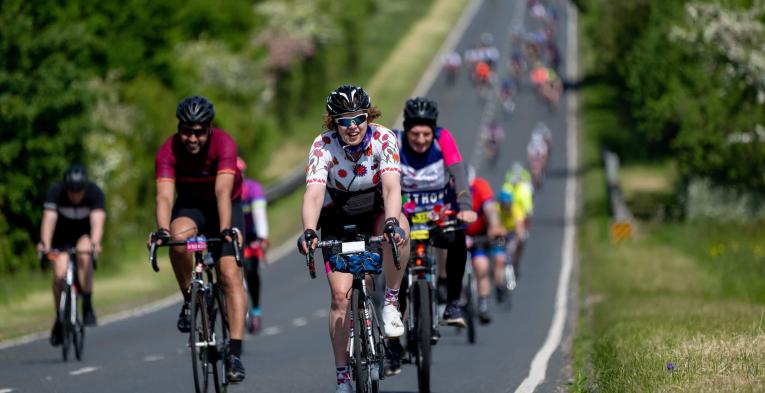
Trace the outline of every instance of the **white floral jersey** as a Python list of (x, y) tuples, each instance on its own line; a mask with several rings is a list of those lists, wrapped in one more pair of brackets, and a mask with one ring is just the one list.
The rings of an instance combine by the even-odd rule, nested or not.
[(370, 123), (366, 133), (372, 133), (368, 147), (358, 160), (354, 161), (345, 151), (340, 141), (340, 137), (336, 131), (325, 131), (314, 140), (310, 151), (306, 168), (306, 184), (325, 184), (329, 189), (345, 192), (355, 192), (369, 190), (379, 187), (382, 176), (392, 173), (400, 174), (400, 160), (397, 140), (395, 135), (390, 129), (378, 124)]

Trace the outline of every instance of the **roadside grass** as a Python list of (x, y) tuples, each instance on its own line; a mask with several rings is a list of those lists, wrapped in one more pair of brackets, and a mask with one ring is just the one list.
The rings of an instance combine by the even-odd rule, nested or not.
[[(166, 253), (160, 252), (160, 272), (155, 275), (148, 262), (148, 254), (145, 248), (141, 246), (146, 239), (136, 238), (131, 242), (140, 246), (130, 249), (132, 254), (126, 256), (135, 263), (113, 264), (107, 265), (109, 261), (102, 261), (94, 281), (94, 308), (100, 318), (116, 312), (150, 303), (178, 291)], [(49, 329), (55, 316), (55, 310), (53, 306), (51, 287), (51, 271), (33, 273), (24, 279), (2, 280), (0, 285), (13, 294), (0, 303), (0, 314), (4, 316), (0, 321), (0, 341), (30, 333)], [(24, 287), (19, 287), (21, 282), (25, 282)]]
[[(369, 22), (369, 32), (386, 31), (367, 35), (367, 44), (378, 51), (362, 59), (358, 79), (333, 81), (335, 86), (344, 83), (358, 83), (369, 89), (373, 102), (383, 113), (382, 124), (390, 124), (396, 120), (404, 102), (409, 96), (448, 33), (458, 19), (469, 0), (430, 0), (412, 3), (403, 0), (381, 3), (379, 11)], [(165, 260), (161, 262), (159, 274), (154, 274), (148, 265), (146, 250), (139, 245), (145, 243), (144, 234), (136, 234), (134, 239), (125, 239), (125, 244), (138, 244), (120, 257), (121, 261), (101, 267), (95, 274), (94, 306), (101, 317), (153, 301), (173, 293), (177, 288), (169, 263)], [(0, 277), (0, 323), (0, 341), (26, 334), (49, 329), (54, 314), (50, 287), (51, 273), (47, 272), (24, 272), (12, 277)], [(272, 181), (287, 173), (306, 160), (308, 143), (320, 132), (323, 102), (316, 102), (290, 127), (296, 130), (274, 156), (269, 167), (264, 170), (266, 181)], [(302, 228), (300, 206), (304, 190), (300, 189), (269, 206), (268, 211), (272, 245), (277, 246)]]
[(588, 168), (583, 177), (584, 202), (578, 240), (580, 263), (579, 286), (580, 301), (579, 322), (574, 343), (573, 365), (575, 374), (573, 391), (581, 392), (765, 392), (765, 226), (707, 222), (682, 222), (674, 219), (676, 174), (672, 163), (664, 162), (635, 165), (624, 165), (620, 175), (626, 201), (636, 217), (636, 228), (632, 239), (613, 245), (609, 235), (610, 220), (604, 177), (599, 155), (601, 137), (610, 130), (628, 130), (608, 103), (616, 91), (604, 84), (585, 87), (582, 91), (584, 138), (584, 168)]

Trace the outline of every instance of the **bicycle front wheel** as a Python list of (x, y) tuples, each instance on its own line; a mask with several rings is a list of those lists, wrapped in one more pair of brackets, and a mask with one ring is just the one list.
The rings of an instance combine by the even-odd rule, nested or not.
[(211, 337), (215, 343), (214, 347), (210, 348), (213, 353), (210, 357), (211, 365), (213, 373), (213, 380), (216, 393), (226, 393), (228, 384), (226, 378), (226, 360), (228, 356), (229, 348), (229, 329), (226, 311), (226, 304), (222, 289), (217, 282), (213, 287), (213, 295), (210, 304), (210, 310), (209, 314), (211, 321)]
[(62, 291), (60, 296), (59, 307), (59, 322), (61, 326), (61, 335), (62, 339), (61, 343), (62, 351), (62, 357), (64, 361), (68, 361), (69, 352), (72, 341), (71, 336), (73, 329), (71, 318), (72, 309), (71, 296), (71, 286), (67, 285)]
[(430, 393), (430, 375), (432, 355), (432, 348), (431, 344), (432, 334), (432, 313), (430, 309), (431, 301), (431, 291), (426, 281), (420, 280), (415, 282), (413, 289), (414, 299), (414, 309), (416, 314), (415, 328), (417, 343), (417, 352), (416, 360), (418, 375), (418, 385), (420, 393)]
[(209, 385), (209, 376), (212, 370), (211, 364), (209, 360), (210, 352), (210, 334), (207, 309), (206, 293), (200, 289), (199, 283), (192, 283), (190, 310), (191, 314), (191, 330), (189, 334), (189, 345), (191, 350), (191, 354), (195, 387), (196, 393), (207, 393)]
[(367, 333), (365, 320), (366, 320), (363, 295), (361, 288), (353, 288), (351, 300), (351, 313), (353, 321), (352, 328), (353, 326), (353, 352), (351, 360), (356, 393), (368, 393), (372, 392), (371, 378), (367, 361), (368, 357), (368, 346), (366, 345)]

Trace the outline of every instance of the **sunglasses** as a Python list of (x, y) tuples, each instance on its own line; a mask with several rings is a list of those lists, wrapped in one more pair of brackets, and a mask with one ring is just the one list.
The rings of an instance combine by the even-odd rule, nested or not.
[(352, 124), (359, 125), (363, 123), (367, 120), (368, 115), (365, 113), (360, 114), (354, 117), (345, 117), (335, 118), (335, 122), (340, 126), (345, 127), (350, 127)]
[(192, 134), (198, 138), (201, 136), (205, 135), (209, 132), (207, 127), (198, 128), (182, 127), (184, 126), (180, 127), (179, 128), (179, 132), (185, 137), (190, 137)]

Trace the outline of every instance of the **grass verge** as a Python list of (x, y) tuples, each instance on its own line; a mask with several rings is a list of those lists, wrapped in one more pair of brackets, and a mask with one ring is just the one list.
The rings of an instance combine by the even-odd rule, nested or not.
[(579, 235), (580, 275), (579, 289), (581, 306), (574, 348), (575, 392), (765, 392), (765, 241), (765, 227), (710, 222), (682, 222), (669, 219), (664, 213), (674, 200), (675, 171), (672, 163), (625, 165), (622, 172), (622, 182), (626, 199), (637, 218), (633, 239), (612, 245), (609, 235), (609, 216), (604, 176), (599, 159), (600, 137), (610, 130), (630, 129), (619, 121), (618, 109), (606, 105), (617, 92), (604, 83), (583, 87), (584, 168), (588, 168), (583, 180), (584, 203)]
[[(394, 122), (402, 106), (450, 30), (470, 0), (434, 0), (413, 5), (405, 1), (389, 1), (382, 12), (370, 21), (370, 31), (386, 30), (386, 34), (371, 34), (367, 44), (379, 48), (379, 54), (363, 59), (360, 79), (369, 80), (367, 86), (375, 103), (383, 112), (383, 123), (388, 124)], [(144, 304), (175, 292), (176, 285), (167, 260), (161, 263), (159, 274), (153, 274), (148, 264), (145, 249), (136, 246), (134, 254), (122, 256), (125, 261), (134, 261), (105, 266), (96, 273), (94, 305), (101, 316)], [(0, 278), (0, 314), (5, 316), (0, 322), (0, 341), (49, 328), (53, 315), (52, 296), (50, 290), (50, 272), (26, 272), (18, 276)], [(305, 160), (308, 142), (320, 131), (322, 105), (316, 105), (314, 113), (310, 111), (295, 127), (302, 130), (315, 130), (315, 133), (301, 132), (279, 149), (280, 153), (266, 171), (266, 177), (275, 178), (286, 173)], [(272, 245), (278, 245), (300, 230), (300, 207), (303, 191), (299, 190), (268, 207)], [(145, 240), (138, 237), (125, 242), (141, 245)]]

